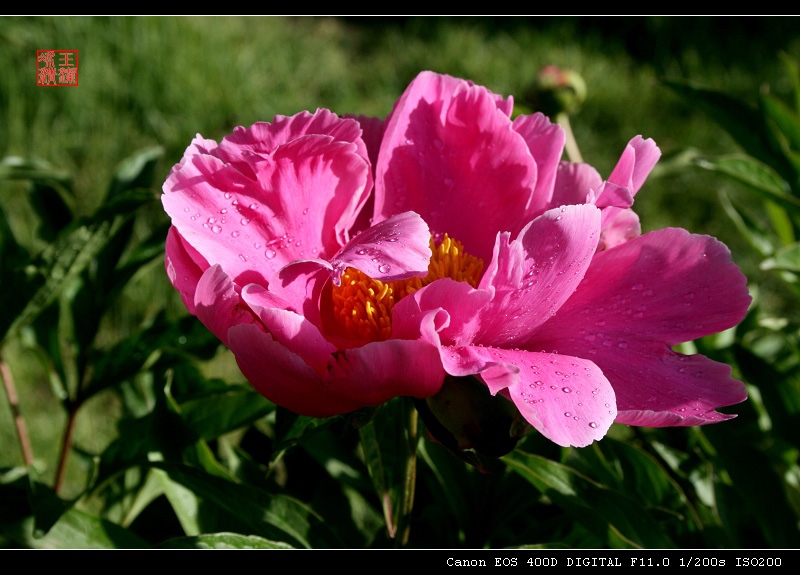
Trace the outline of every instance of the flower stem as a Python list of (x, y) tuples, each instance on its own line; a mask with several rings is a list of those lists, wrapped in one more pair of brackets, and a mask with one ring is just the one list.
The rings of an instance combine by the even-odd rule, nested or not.
[(583, 160), (573, 133), (571, 127), (568, 113), (561, 112), (556, 115), (556, 121), (564, 130), (566, 135), (565, 148), (569, 161), (574, 162), (583, 162)]
[(407, 544), (410, 536), (411, 518), (415, 493), (418, 437), (418, 414), (410, 399), (405, 398), (407, 414), (406, 436), (407, 444), (407, 454), (404, 475), (404, 483), (401, 496), (397, 524), (397, 535), (395, 539), (396, 545), (401, 547)]
[(5, 390), (14, 421), (15, 427), (25, 466), (28, 467), (33, 463), (33, 453), (26, 425), (19, 406), (18, 396), (16, 390), (12, 374), (6, 363), (0, 358), (0, 377), (3, 381)]
[(79, 404), (69, 402), (68, 407), (69, 412), (67, 424), (64, 435), (54, 487), (54, 492), (58, 494), (63, 483), (64, 478), (66, 474), (67, 461), (71, 450), (72, 438)]

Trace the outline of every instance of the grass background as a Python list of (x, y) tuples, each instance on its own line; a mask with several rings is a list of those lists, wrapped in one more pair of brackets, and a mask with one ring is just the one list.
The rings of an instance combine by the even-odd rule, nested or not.
[[(572, 125), (584, 158), (607, 177), (627, 142), (638, 133), (656, 140), (667, 158), (690, 146), (712, 153), (733, 152), (737, 147), (722, 130), (660, 83), (661, 79), (689, 81), (753, 100), (762, 88), (784, 95), (790, 89), (777, 55), (782, 52), (800, 61), (800, 26), (795, 18), (550, 18), (162, 17), (4, 17), (0, 19), (0, 156), (39, 158), (72, 176), (78, 213), (90, 214), (99, 206), (115, 165), (138, 149), (158, 145), (165, 150), (158, 172), (165, 177), (196, 133), (219, 140), (236, 126), (321, 107), (344, 113), (385, 116), (410, 80), (420, 71), (428, 69), (473, 80), (500, 94), (524, 95), (538, 69), (550, 63), (580, 71), (589, 86), (587, 101)], [(636, 200), (645, 231), (672, 225), (714, 235), (728, 244), (749, 278), (758, 277), (757, 262), (720, 210), (716, 192), (743, 193), (724, 179), (690, 168), (653, 174)], [(31, 431), (34, 451), (45, 478), (52, 477), (65, 417), (48, 384), (43, 361), (18, 342), (4, 352), (18, 381), (21, 405)], [(165, 307), (176, 318), (186, 313), (165, 275), (160, 261), (141, 271), (106, 320), (103, 333), (108, 346)], [(98, 453), (115, 435), (117, 401), (111, 392), (97, 395), (82, 412), (74, 440), (79, 449)], [(80, 50), (79, 87), (45, 88), (34, 85), (37, 49)], [(0, 206), (18, 240), (33, 254), (38, 252), (36, 229), (41, 223), (27, 210), (25, 181), (0, 183)], [(0, 468), (22, 464), (5, 396), (0, 395)], [(205, 367), (209, 374), (241, 380), (229, 354), (225, 353)], [(145, 217), (138, 220), (142, 237), (167, 219), (156, 200)], [(75, 486), (82, 485), (81, 469), (74, 468)], [(14, 298), (0, 287), (1, 298)]]

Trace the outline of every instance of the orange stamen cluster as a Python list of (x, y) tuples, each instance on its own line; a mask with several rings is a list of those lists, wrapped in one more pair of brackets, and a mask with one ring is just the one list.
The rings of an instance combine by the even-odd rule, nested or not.
[(351, 338), (365, 342), (386, 340), (392, 336), (391, 318), (394, 306), (399, 300), (438, 279), (447, 278), (467, 283), (476, 288), (483, 269), (483, 263), (479, 258), (466, 254), (461, 243), (445, 235), (437, 247), (431, 237), (430, 244), (432, 255), (428, 269), (428, 275), (424, 278), (414, 277), (404, 280), (385, 282), (371, 278), (355, 268), (347, 268), (342, 276), (340, 285), (333, 287), (332, 295), (334, 316), (337, 322)]

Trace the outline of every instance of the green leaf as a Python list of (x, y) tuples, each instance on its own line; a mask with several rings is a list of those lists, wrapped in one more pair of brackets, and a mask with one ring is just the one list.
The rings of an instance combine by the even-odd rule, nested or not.
[(43, 537), (34, 536), (33, 521), (29, 520), (22, 524), (17, 542), (28, 547), (42, 549), (139, 549), (148, 547), (147, 542), (132, 532), (116, 524), (79, 510), (72, 508), (65, 513)]
[(800, 118), (797, 114), (783, 102), (771, 94), (762, 94), (760, 102), (766, 119), (774, 123), (775, 127), (779, 130), (789, 148), (800, 152)]
[(797, 242), (790, 245), (778, 249), (772, 257), (763, 261), (760, 267), (764, 270), (780, 270), (800, 273), (800, 243)]
[(109, 190), (107, 198), (112, 199), (123, 192), (137, 188), (149, 188), (153, 181), (156, 164), (163, 154), (163, 147), (155, 146), (138, 151), (121, 162), (115, 171)]
[(687, 84), (667, 81), (666, 85), (682, 97), (690, 104), (702, 110), (728, 132), (747, 154), (762, 162), (771, 166), (786, 180), (793, 181), (795, 176), (795, 169), (786, 159), (781, 151), (777, 149), (759, 111), (739, 100), (721, 92), (695, 87)]
[(779, 57), (785, 68), (793, 89), (793, 95), (794, 99), (793, 106), (796, 113), (800, 114), (800, 70), (796, 61), (785, 52), (780, 52)]
[(720, 192), (719, 196), (721, 205), (728, 216), (733, 222), (739, 232), (751, 246), (755, 250), (764, 257), (771, 255), (776, 249), (773, 239), (770, 234), (764, 231), (756, 220), (750, 217), (744, 212), (737, 209), (726, 194)]
[[(198, 512), (202, 514), (204, 505), (210, 505), (225, 513), (224, 522), (238, 526), (237, 531), (245, 532), (278, 541), (284, 541), (291, 545), (308, 548), (312, 547), (312, 542), (324, 546), (331, 543), (331, 534), (320, 533), (318, 527), (322, 526), (319, 518), (307, 507), (298, 501), (284, 495), (273, 495), (260, 489), (231, 482), (186, 466), (164, 463), (154, 463), (153, 466), (166, 472), (172, 480), (188, 489), (203, 502)], [(209, 531), (201, 522), (204, 531)], [(321, 534), (323, 539), (316, 541)]]
[(615, 491), (597, 483), (568, 466), (517, 449), (503, 458), (510, 468), (518, 473), (572, 517), (607, 545), (614, 548), (671, 548), (675, 546), (658, 523), (641, 504), (623, 493)]
[(235, 385), (221, 391), (209, 393), (180, 402), (180, 408), (181, 416), (187, 426), (203, 439), (214, 439), (221, 435), (250, 424), (263, 417), (274, 410), (275, 406), (249, 386), (241, 385)]
[(243, 535), (235, 533), (215, 533), (201, 535), (194, 537), (185, 537), (172, 539), (154, 547), (160, 549), (295, 549), (291, 545), (281, 542), (250, 535)]
[[(0, 180), (28, 180), (48, 187), (56, 192), (60, 204), (68, 209), (69, 213), (74, 213), (74, 196), (72, 190), (72, 179), (69, 173), (55, 168), (44, 160), (32, 158), (24, 158), (16, 156), (6, 156), (0, 162)], [(42, 203), (40, 207), (47, 205)]]
[(762, 446), (753, 443), (750, 435), (732, 438), (729, 432), (719, 427), (710, 426), (702, 432), (709, 438), (718, 454), (718, 467), (726, 470), (730, 477), (736, 496), (731, 498), (730, 505), (737, 507), (732, 513), (742, 513), (738, 507), (743, 505), (755, 519), (762, 535), (772, 548), (797, 548), (800, 543), (800, 535), (797, 529), (798, 517), (793, 511), (783, 484), (783, 478), (772, 465)]
[(767, 198), (773, 199), (790, 209), (800, 209), (800, 199), (791, 195), (789, 186), (771, 167), (749, 156), (735, 155), (729, 155), (713, 158), (699, 157), (694, 160), (699, 167), (724, 174), (741, 183), (745, 184), (759, 192)]
[(403, 544), (408, 535), (407, 528), (413, 502), (416, 476), (417, 423), (415, 410), (410, 400), (399, 398), (383, 405), (375, 418), (359, 429), (365, 460), (375, 489), (382, 506), (389, 537)]

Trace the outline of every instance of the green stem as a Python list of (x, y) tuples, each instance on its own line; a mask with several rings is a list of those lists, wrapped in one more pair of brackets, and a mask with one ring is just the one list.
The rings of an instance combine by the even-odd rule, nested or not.
[(56, 477), (54, 485), (54, 492), (58, 494), (63, 483), (66, 472), (68, 458), (71, 450), (72, 440), (76, 417), (79, 405), (71, 402), (68, 405), (69, 414), (62, 445)]
[(407, 544), (410, 536), (411, 516), (414, 502), (416, 478), (418, 432), (418, 414), (410, 399), (405, 398), (407, 412), (406, 438), (407, 454), (404, 477), (404, 483), (400, 501), (397, 523), (397, 535), (395, 539), (395, 545), (401, 547)]
[(556, 121), (565, 131), (566, 135), (565, 148), (569, 161), (574, 162), (583, 162), (583, 160), (573, 133), (571, 127), (568, 114), (561, 112), (556, 115)]
[(26, 467), (30, 466), (33, 461), (33, 454), (31, 445), (25, 422), (20, 410), (18, 398), (12, 374), (6, 363), (0, 357), (0, 377), (3, 381), (5, 390), (14, 421), (16, 431), (24, 462)]

